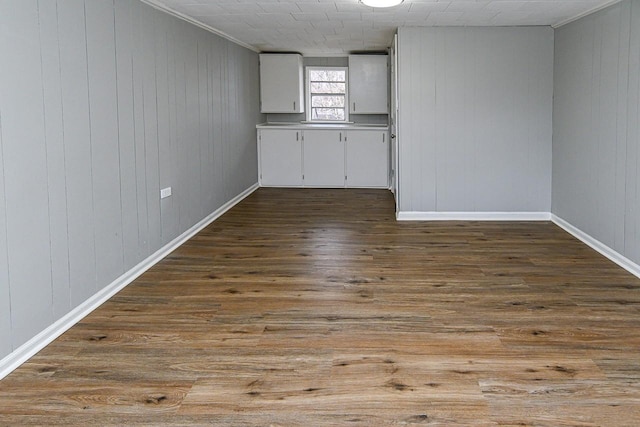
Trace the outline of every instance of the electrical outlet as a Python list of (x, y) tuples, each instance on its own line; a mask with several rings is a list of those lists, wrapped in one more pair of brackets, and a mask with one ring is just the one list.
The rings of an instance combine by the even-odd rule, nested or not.
[(161, 199), (167, 198), (168, 197), (172, 195), (172, 188), (170, 187), (166, 187), (168, 188), (161, 189), (160, 193)]

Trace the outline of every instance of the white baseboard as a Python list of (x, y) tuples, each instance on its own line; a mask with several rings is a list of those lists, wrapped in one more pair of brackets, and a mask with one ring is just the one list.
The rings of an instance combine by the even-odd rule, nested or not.
[(115, 280), (57, 321), (9, 354), (0, 361), (0, 380), (5, 377), (22, 364), (113, 296), (173, 251), (221, 216), (257, 189), (258, 185), (254, 184), (212, 213), (200, 221)]
[(547, 212), (401, 212), (397, 212), (397, 220), (400, 221), (547, 221), (551, 220), (551, 214)]
[(559, 217), (553, 214), (546, 212), (516, 212), (512, 213), (508, 212), (398, 212), (396, 216), (398, 221), (551, 221), (555, 224), (569, 233), (610, 260), (640, 279), (640, 266), (606, 245)]
[(558, 226), (607, 258), (618, 265), (637, 277), (640, 278), (640, 266), (606, 245), (559, 217), (553, 214), (551, 216), (551, 221)]

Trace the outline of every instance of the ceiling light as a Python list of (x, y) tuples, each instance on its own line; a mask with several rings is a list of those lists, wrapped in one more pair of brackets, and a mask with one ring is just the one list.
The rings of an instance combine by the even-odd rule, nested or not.
[(382, 8), (396, 6), (402, 3), (405, 0), (360, 0), (360, 2), (368, 6), (373, 7), (377, 7)]

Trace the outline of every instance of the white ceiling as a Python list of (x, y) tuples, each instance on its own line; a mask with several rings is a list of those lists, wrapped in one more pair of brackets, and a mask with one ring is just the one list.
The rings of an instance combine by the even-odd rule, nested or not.
[(374, 9), (361, 4), (356, 0), (142, 0), (213, 30), (260, 51), (294, 51), (308, 55), (342, 55), (355, 51), (383, 50), (388, 47), (397, 28), (407, 26), (509, 26), (532, 25), (557, 26), (620, 0), (406, 0), (399, 6), (383, 9)]

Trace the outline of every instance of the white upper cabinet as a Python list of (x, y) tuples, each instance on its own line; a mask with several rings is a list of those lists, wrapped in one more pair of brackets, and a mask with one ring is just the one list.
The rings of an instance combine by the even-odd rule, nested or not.
[(350, 114), (388, 114), (388, 59), (387, 55), (349, 55), (349, 94)]
[(295, 54), (260, 54), (260, 75), (261, 97), (261, 113), (304, 113), (304, 108), (303, 60), (301, 55)]

